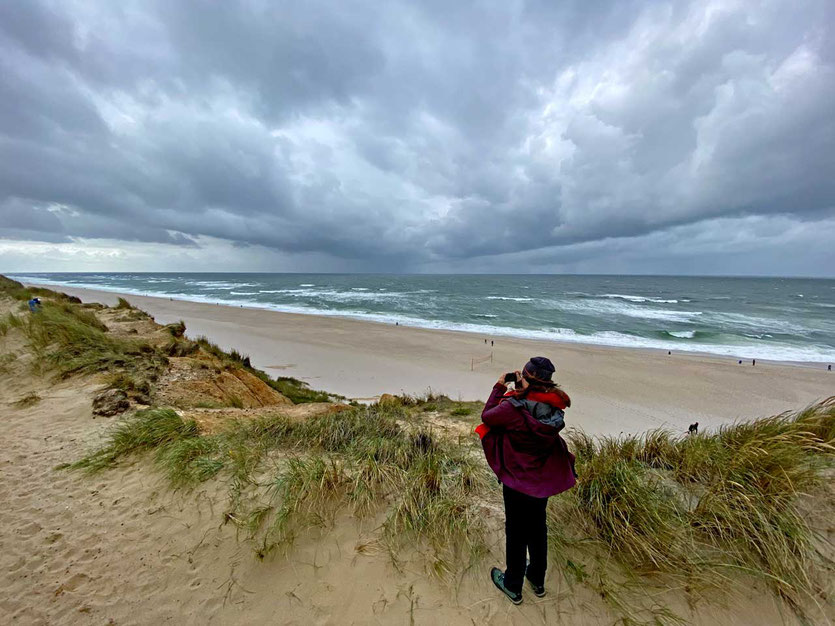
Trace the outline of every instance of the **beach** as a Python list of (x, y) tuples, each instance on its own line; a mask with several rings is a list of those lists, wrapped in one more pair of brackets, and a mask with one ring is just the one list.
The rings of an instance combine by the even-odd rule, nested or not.
[[(832, 449), (817, 434), (831, 432), (832, 402), (784, 421), (747, 419), (801, 407), (829, 391), (827, 371), (775, 363), (739, 364), (718, 358), (493, 337), (493, 360), (474, 364), (469, 359), (485, 355), (484, 337), (353, 320), (132, 296), (132, 306), (85, 307), (46, 291), (40, 314), (24, 310), (30, 295), (8, 280), (0, 304), (0, 469), (0, 528), (1, 623), (31, 624), (158, 624), (178, 620), (198, 624), (366, 624), (601, 624), (638, 616), (640, 624), (672, 614), (691, 624), (788, 624), (830, 619), (831, 607), (817, 598), (831, 597), (832, 498), (827, 481), (806, 471)], [(369, 401), (383, 393), (446, 393), (454, 397), (482, 399), (501, 372), (518, 367), (532, 354), (548, 354), (558, 365), (558, 378), (575, 400), (567, 415), (580, 486), (552, 499), (550, 527), (559, 541), (546, 580), (548, 595), (514, 606), (497, 593), (486, 572), (505, 557), (501, 491), (487, 467), (474, 432), (481, 407), (438, 397), (423, 400), (388, 398), (364, 408), (327, 398), (297, 403), (271, 385), (297, 393), (248, 365), (240, 351), (272, 374), (302, 377), (314, 387)], [(767, 523), (743, 528), (748, 546), (742, 554), (729, 550), (707, 579), (729, 590), (682, 586), (678, 571), (688, 572), (722, 541), (703, 533), (691, 544), (691, 532), (712, 516), (711, 501), (730, 486), (753, 495), (731, 515), (747, 520), (751, 506)], [(783, 538), (781, 511), (759, 505), (766, 490), (771, 503), (789, 501), (807, 535), (823, 538), (793, 560), (792, 548), (761, 563), (762, 528)], [(817, 548), (823, 557), (806, 588), (807, 572), (790, 590), (813, 588), (815, 596), (800, 610), (771, 589), (775, 562), (810, 564)], [(676, 521), (674, 539), (639, 532), (621, 540), (607, 535), (609, 518), (640, 531), (647, 511)], [(599, 442), (593, 453), (581, 431), (592, 434), (632, 433), (647, 437), (641, 457), (627, 461), (639, 480), (620, 483), (626, 455), (635, 454), (635, 439)], [(642, 575), (624, 549), (644, 545), (674, 560), (663, 575)], [(721, 576), (739, 557), (754, 574), (736, 586)], [(118, 303), (118, 293), (65, 289), (89, 302)], [(614, 505), (601, 514), (592, 501), (603, 486)], [(701, 496), (695, 510), (682, 499), (695, 482)], [(745, 423), (716, 437), (710, 431), (739, 418)], [(705, 435), (685, 437), (686, 426), (698, 419)], [(671, 429), (673, 437), (647, 435), (656, 425)], [(113, 407), (100, 400), (120, 396), (131, 401)], [(745, 486), (736, 481), (740, 470), (753, 476)], [(694, 552), (675, 551), (683, 540)], [(732, 466), (728, 476), (714, 470)]]
[[(150, 313), (161, 324), (184, 319), (189, 337), (205, 335), (225, 349), (235, 349), (250, 356), (252, 364), (275, 376), (291, 376), (306, 381), (312, 387), (367, 402), (384, 393), (423, 394), (429, 392), (445, 394), (454, 399), (473, 400), (485, 399), (500, 373), (520, 369), (531, 355), (549, 356), (557, 367), (556, 378), (573, 399), (567, 422), (593, 434), (637, 433), (660, 427), (683, 433), (691, 423), (699, 422), (701, 429), (796, 409), (831, 395), (835, 389), (835, 374), (819, 363), (806, 366), (763, 361), (738, 363), (735, 358), (647, 349), (615, 348), (559, 342), (484, 336), (472, 333), (426, 329), (345, 318), (285, 313), (256, 308), (234, 307), (154, 297), (121, 294), (134, 305)], [(88, 302), (117, 303), (118, 292), (48, 285)]]

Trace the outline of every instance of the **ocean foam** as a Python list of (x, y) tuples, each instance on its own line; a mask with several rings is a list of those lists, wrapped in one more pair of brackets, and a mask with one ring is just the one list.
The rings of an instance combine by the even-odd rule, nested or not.
[(618, 315), (636, 318), (673, 322), (693, 322), (694, 318), (703, 315), (702, 311), (683, 311), (663, 309), (656, 309), (613, 300), (582, 299), (584, 300), (551, 300), (543, 302), (564, 311), (581, 314), (608, 315)]
[(532, 301), (534, 298), (524, 297), (517, 297), (495, 296), (488, 296), (484, 299), (490, 300), (509, 301), (523, 302)]
[(679, 302), (677, 299), (664, 299), (641, 296), (620, 294), (604, 294), (601, 297), (605, 298), (620, 299), (638, 303), (643, 302), (662, 303), (669, 304), (675, 304)]
[(230, 290), (242, 287), (254, 287), (258, 285), (254, 283), (240, 283), (225, 281), (196, 281), (192, 283), (186, 283), (188, 287), (193, 285), (205, 290), (211, 290), (215, 289), (220, 290)]

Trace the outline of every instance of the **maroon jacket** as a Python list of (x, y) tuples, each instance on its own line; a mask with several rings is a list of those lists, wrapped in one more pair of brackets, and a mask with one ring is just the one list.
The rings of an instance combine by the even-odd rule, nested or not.
[(502, 401), (506, 386), (496, 383), (482, 413), (482, 422), (490, 428), (481, 440), (487, 461), (501, 482), (511, 488), (534, 497), (546, 497), (560, 493), (575, 485), (574, 456), (569, 451), (557, 428), (536, 420), (525, 407), (516, 407), (507, 400)]

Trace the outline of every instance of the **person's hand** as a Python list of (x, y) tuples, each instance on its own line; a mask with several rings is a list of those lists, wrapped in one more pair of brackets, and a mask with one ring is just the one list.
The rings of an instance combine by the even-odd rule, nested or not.
[(516, 371), (517, 378), (517, 382), (515, 384), (515, 388), (518, 390), (522, 390), (526, 389), (529, 385), (527, 380), (525, 379), (520, 371)]
[(503, 373), (501, 374), (500, 374), (497, 384), (501, 385), (502, 386), (506, 386), (507, 384), (505, 381), (505, 374)]

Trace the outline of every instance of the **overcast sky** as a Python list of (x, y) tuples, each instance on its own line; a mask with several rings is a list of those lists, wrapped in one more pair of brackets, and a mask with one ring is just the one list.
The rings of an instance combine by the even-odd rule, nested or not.
[(695, 273), (835, 276), (835, 4), (832, 0), (656, 2), (623, 0), (450, 2), (246, 1), (4, 0), (0, 4), (0, 271), (333, 271)]

